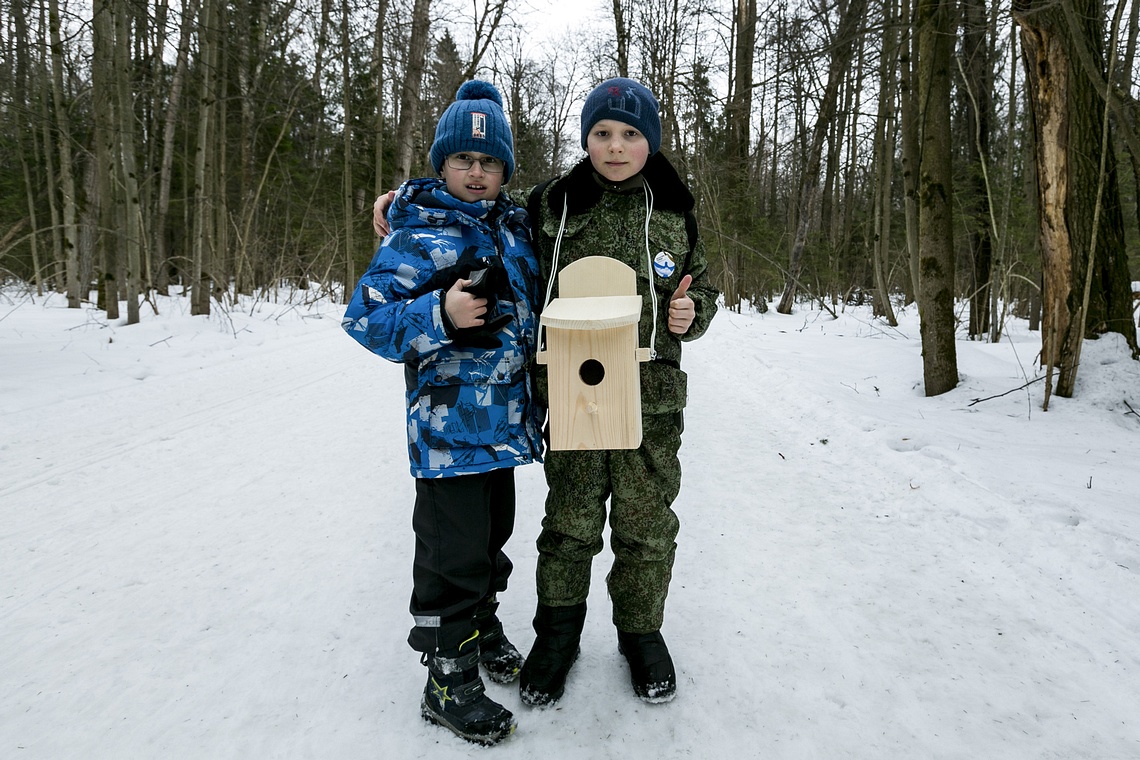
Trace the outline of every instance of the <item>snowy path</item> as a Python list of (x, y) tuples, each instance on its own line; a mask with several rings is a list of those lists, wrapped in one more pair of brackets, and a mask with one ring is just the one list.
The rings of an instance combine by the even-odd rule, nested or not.
[[(1140, 424), (1110, 407), (1140, 372), (1098, 345), (1087, 360), (1106, 387), (1040, 412), (1041, 387), (970, 407), (970, 400), (1015, 388), (1032, 367), (1035, 334), (995, 346), (959, 343), (963, 386), (939, 399), (923, 399), (916, 324), (891, 332), (858, 319), (720, 314), (707, 337), (686, 347), (691, 399), (682, 454), (681, 536), (665, 631), (681, 673), (678, 699), (649, 707), (632, 698), (611, 625), (604, 584), (609, 550), (597, 558), (582, 656), (557, 710), (529, 711), (507, 687), (489, 685), (490, 693), (519, 714), (519, 732), (492, 752), (505, 758), (732, 757), (781, 758), (1140, 758), (1140, 470), (1135, 463)], [(337, 306), (303, 318), (297, 310), (197, 321), (173, 312), (132, 328), (106, 326), (62, 309), (22, 306), (0, 323), (0, 749), (0, 758), (344, 758), (485, 757), (485, 753), (418, 719), (423, 669), (405, 643), (412, 543), (400, 368), (369, 356), (339, 332)], [(530, 645), (535, 551), (544, 487), (539, 466), (518, 472), (520, 513), (509, 551), (517, 569), (500, 611), (510, 636), (525, 650)]]

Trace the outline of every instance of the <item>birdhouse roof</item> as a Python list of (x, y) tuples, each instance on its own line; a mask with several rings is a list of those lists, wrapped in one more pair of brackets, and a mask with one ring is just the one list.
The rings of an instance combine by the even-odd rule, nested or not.
[(634, 324), (640, 319), (642, 297), (638, 295), (626, 295), (624, 296), (601, 296), (555, 299), (548, 304), (541, 316), (542, 321), (546, 327), (579, 330), (599, 330)]

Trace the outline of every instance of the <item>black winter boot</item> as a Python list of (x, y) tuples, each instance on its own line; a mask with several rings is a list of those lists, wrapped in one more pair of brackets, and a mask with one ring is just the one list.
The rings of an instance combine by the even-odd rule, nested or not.
[(424, 655), (424, 661), (430, 671), (421, 704), (421, 713), (424, 719), (449, 729), (461, 737), (477, 744), (488, 745), (496, 744), (514, 732), (517, 724), (511, 712), (485, 695), (485, 688), (478, 669), (479, 651), (473, 638), (459, 648), (472, 650), (464, 655), (455, 651)]
[(659, 631), (645, 634), (629, 633), (618, 631), (619, 650), (628, 661), (633, 688), (638, 697), (648, 703), (660, 703), (672, 700), (676, 692), (676, 676), (673, 662), (666, 645)]
[(498, 607), (497, 598), (493, 595), (478, 606), (474, 619), (479, 635), (478, 643), (480, 654), (479, 659), (491, 680), (497, 683), (504, 684), (512, 682), (517, 678), (523, 663), (523, 658), (519, 651), (505, 636), (502, 625), (495, 614)]
[(562, 696), (568, 674), (580, 651), (579, 645), (586, 614), (586, 602), (566, 607), (551, 607), (539, 603), (533, 624), (537, 637), (523, 666), (520, 677), (520, 697), (525, 704), (532, 706), (546, 706), (554, 703)]

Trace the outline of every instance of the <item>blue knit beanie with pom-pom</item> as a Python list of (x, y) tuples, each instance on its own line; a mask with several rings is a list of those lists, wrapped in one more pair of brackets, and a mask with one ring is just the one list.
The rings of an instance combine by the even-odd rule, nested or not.
[(503, 160), (505, 167), (503, 183), (508, 182), (515, 168), (513, 145), (513, 135), (502, 108), (502, 98), (498, 90), (490, 83), (479, 80), (469, 80), (458, 89), (455, 100), (443, 113), (437, 124), (434, 141), (430, 150), (430, 160), (436, 172), (440, 172), (447, 156), (456, 152), (473, 151), (493, 156)]

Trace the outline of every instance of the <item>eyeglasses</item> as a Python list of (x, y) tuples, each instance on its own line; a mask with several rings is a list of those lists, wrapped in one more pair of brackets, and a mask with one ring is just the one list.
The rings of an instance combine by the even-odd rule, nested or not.
[(446, 161), (448, 166), (453, 169), (459, 171), (469, 171), (477, 160), (482, 170), (487, 173), (494, 174), (502, 173), (505, 168), (505, 164), (501, 159), (491, 156), (483, 156), (477, 159), (469, 154), (463, 153), (455, 153), (447, 156)]

